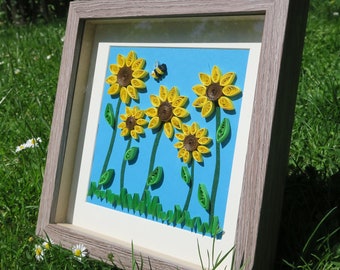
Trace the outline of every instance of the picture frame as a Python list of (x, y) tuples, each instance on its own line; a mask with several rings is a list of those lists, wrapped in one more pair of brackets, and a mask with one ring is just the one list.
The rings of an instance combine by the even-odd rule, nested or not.
[[(148, 269), (201, 269), (201, 263), (207, 266), (212, 258), (206, 258), (205, 253), (225, 254), (232, 251), (222, 265), (231, 269), (272, 269), (275, 253), (290, 140), (308, 7), (308, 1), (278, 0), (231, 1), (214, 0), (207, 3), (200, 0), (189, 1), (129, 0), (101, 1), (75, 1), (70, 4), (57, 90), (36, 232), (38, 236), (48, 237), (56, 243), (68, 248), (77, 243), (84, 243), (92, 257), (107, 261), (108, 254), (112, 253), (118, 265), (129, 269), (133, 256)], [(231, 135), (227, 133), (228, 141), (217, 150), (218, 123), (204, 131), (206, 143), (196, 141), (195, 150), (189, 150), (183, 144), (190, 134), (194, 135), (204, 125), (213, 121), (209, 110), (202, 106), (179, 106), (182, 113), (175, 114), (182, 124), (164, 125), (163, 137), (171, 137), (171, 143), (176, 146), (169, 150), (156, 149), (163, 155), (156, 153), (153, 142), (141, 141), (159, 133), (149, 130), (146, 122), (156, 121), (157, 115), (150, 112), (137, 117), (139, 109), (155, 106), (160, 111), (159, 99), (172, 103), (174, 99), (160, 98), (178, 87), (177, 97), (198, 103), (199, 90), (193, 91), (189, 86), (199, 85), (206, 89), (213, 84), (232, 85), (237, 94), (223, 94), (233, 107), (214, 101), (231, 122)], [(198, 201), (210, 215), (204, 223), (205, 214), (192, 214), (199, 206), (186, 211), (186, 206), (175, 204), (173, 211), (162, 203), (169, 197), (179, 197), (181, 187), (171, 191), (171, 185), (160, 188), (159, 179), (166, 183), (176, 175), (187, 174), (193, 177), (195, 164), (196, 175), (211, 179), (218, 167), (219, 177), (214, 177), (220, 182), (218, 188), (207, 180), (198, 184)], [(145, 174), (148, 181), (156, 166), (155, 161), (163, 162), (161, 167), (162, 175), (157, 181), (153, 178), (140, 194), (135, 209), (122, 196), (130, 197), (123, 183), (117, 193), (103, 187), (110, 179), (116, 184), (128, 167), (133, 172), (124, 182), (137, 180)], [(96, 172), (97, 164), (103, 164), (101, 141), (106, 141), (105, 121), (115, 119), (115, 147), (109, 155), (110, 161)], [(134, 90), (125, 95), (114, 89), (119, 71), (131, 58), (129, 83), (135, 78)], [(139, 149), (138, 160), (151, 162), (135, 171), (128, 158), (124, 161), (129, 136), (138, 138), (130, 143)], [(127, 128), (127, 118), (134, 116), (147, 125), (141, 129)], [(151, 195), (150, 200), (157, 198), (153, 211), (151, 204), (142, 207), (151, 208), (142, 212), (140, 204), (146, 192)], [(111, 165), (115, 176), (101, 178)], [(220, 81), (227, 75), (234, 74), (235, 78), (224, 84)], [(197, 145), (206, 146), (197, 157), (192, 153), (198, 149)], [(190, 158), (178, 154), (182, 148), (190, 152)], [(155, 61), (164, 61), (168, 70), (157, 69), (162, 64)], [(118, 107), (117, 99), (131, 108)], [(137, 69), (142, 70), (144, 75), (131, 75)], [(113, 165), (113, 158), (125, 166)], [(204, 83), (203, 72), (211, 83)], [(111, 118), (106, 116), (107, 111), (114, 111)], [(107, 109), (104, 104), (112, 104), (113, 110)], [(176, 135), (180, 126), (184, 135)], [(194, 196), (190, 196), (190, 205), (194, 204)], [(131, 191), (131, 202), (137, 191)], [(134, 181), (129, 190), (138, 185)], [(176, 153), (174, 160), (169, 153)], [(191, 121), (186, 122), (189, 112)], [(227, 151), (225, 145), (233, 147)], [(189, 131), (183, 131), (183, 124)], [(133, 62), (138, 68), (132, 68)]]

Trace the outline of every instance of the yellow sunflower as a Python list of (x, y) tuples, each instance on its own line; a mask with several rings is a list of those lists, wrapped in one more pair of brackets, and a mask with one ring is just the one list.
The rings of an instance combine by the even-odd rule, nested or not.
[(218, 66), (214, 66), (210, 75), (203, 73), (199, 73), (199, 77), (202, 84), (199, 84), (192, 87), (193, 90), (198, 96), (194, 101), (192, 105), (197, 108), (201, 108), (201, 113), (202, 117), (207, 118), (214, 112), (216, 104), (220, 107), (225, 110), (234, 110), (234, 106), (232, 101), (230, 98), (237, 95), (242, 92), (238, 87), (232, 84), (236, 78), (236, 74), (233, 72), (227, 72), (223, 76)]
[(182, 122), (181, 118), (185, 118), (190, 114), (183, 106), (187, 103), (188, 98), (184, 96), (180, 96), (177, 87), (173, 87), (169, 90), (164, 86), (160, 86), (159, 92), (159, 96), (154, 95), (150, 95), (150, 99), (151, 103), (154, 107), (149, 108), (145, 110), (145, 114), (151, 118), (149, 122), (148, 128), (153, 129), (158, 128), (162, 124), (164, 124), (164, 130), (165, 134), (168, 138), (172, 138), (174, 133), (174, 127), (181, 130)]
[(141, 80), (147, 76), (148, 72), (143, 69), (145, 65), (145, 60), (142, 58), (137, 58), (135, 51), (130, 51), (126, 57), (120, 54), (117, 55), (117, 64), (110, 64), (110, 70), (112, 74), (106, 80), (110, 87), (107, 94), (114, 95), (120, 94), (121, 99), (125, 104), (129, 102), (131, 98), (135, 100), (139, 100), (138, 89), (142, 89), (146, 87), (144, 82), (145, 81)]
[(121, 136), (126, 136), (130, 135), (133, 138), (137, 140), (138, 139), (140, 134), (144, 134), (144, 130), (143, 126), (147, 124), (148, 122), (144, 118), (144, 111), (141, 110), (136, 106), (132, 108), (126, 106), (126, 114), (122, 114), (121, 113), (120, 118), (123, 122), (121, 122), (118, 126), (118, 128), (122, 129), (121, 134)]
[(189, 163), (192, 159), (192, 157), (198, 162), (202, 162), (203, 160), (202, 154), (210, 153), (210, 150), (207, 145), (211, 143), (211, 138), (206, 137), (208, 130), (205, 128), (200, 128), (198, 123), (194, 122), (191, 126), (185, 125), (187, 124), (182, 124), (182, 133), (175, 134), (175, 137), (180, 141), (174, 144), (175, 148), (179, 149), (178, 158), (182, 158), (185, 163)]

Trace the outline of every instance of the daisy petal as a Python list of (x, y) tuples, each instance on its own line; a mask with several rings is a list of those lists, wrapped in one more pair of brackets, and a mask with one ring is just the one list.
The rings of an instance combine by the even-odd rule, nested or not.
[(192, 87), (192, 89), (198, 96), (202, 96), (206, 95), (206, 87), (204, 85), (198, 84), (200, 85), (196, 85)]
[(213, 66), (211, 77), (211, 78), (214, 83), (218, 83), (220, 79), (221, 73), (221, 72), (218, 66), (214, 65), (216, 66)]
[(172, 138), (174, 133), (174, 130), (172, 124), (170, 122), (166, 122), (164, 125), (164, 131), (165, 135), (169, 138)]
[(179, 95), (179, 93), (178, 88), (174, 86), (174, 87), (171, 88), (168, 94), (168, 100), (169, 102), (173, 102)]
[(224, 95), (229, 97), (233, 97), (239, 94), (240, 92), (241, 94), (241, 90), (237, 87), (233, 85), (229, 85), (225, 86), (222, 90), (222, 91)]
[(220, 81), (220, 85), (224, 86), (229, 85), (231, 85), (234, 81), (236, 77), (236, 73), (232, 72), (229, 72), (225, 74), (221, 77)]
[(123, 55), (119, 54), (118, 53), (116, 61), (119, 67), (123, 67), (125, 64), (125, 59)]
[(173, 126), (174, 127), (177, 129), (181, 129), (182, 123), (182, 122), (178, 117), (174, 116), (171, 118), (171, 123)]
[(165, 86), (161, 85), (159, 89), (159, 97), (163, 103), (164, 102), (167, 100), (168, 92), (167, 88)]
[(213, 112), (215, 108), (215, 107), (214, 103), (208, 100), (203, 106), (202, 109), (201, 113), (202, 117), (206, 118), (210, 116)]
[(134, 51), (130, 51), (128, 54), (127, 58), (126, 59), (126, 64), (129, 68), (132, 64), (136, 59), (136, 53)]
[(195, 150), (195, 151), (192, 152), (192, 155), (194, 159), (198, 162), (202, 162), (203, 161), (202, 154)]
[(139, 58), (137, 59), (133, 62), (132, 67), (131, 67), (133, 71), (140, 69), (143, 69), (145, 64), (145, 60), (143, 58)]
[(116, 84), (111, 85), (109, 89), (108, 90), (108, 94), (111, 95), (115, 95), (119, 93), (120, 87), (118, 83), (114, 83)]
[(154, 117), (149, 121), (148, 128), (152, 129), (157, 128), (159, 127), (161, 122), (158, 116), (157, 116), (155, 117)]
[(157, 116), (158, 111), (157, 108), (152, 107), (150, 108), (149, 108), (145, 110), (145, 114), (150, 117), (154, 117)]
[(225, 110), (234, 110), (234, 107), (233, 102), (228, 98), (223, 96), (219, 98), (218, 102), (219, 106)]
[(192, 104), (192, 105), (197, 108), (201, 108), (205, 105), (204, 104), (208, 102), (208, 98), (205, 96), (200, 96), (194, 100)]
[(130, 97), (135, 100), (138, 100), (139, 98), (138, 92), (137, 92), (136, 88), (130, 85), (128, 85), (127, 88), (127, 92)]
[(146, 86), (145, 84), (142, 80), (134, 78), (131, 80), (131, 85), (136, 88), (145, 88)]
[(204, 86), (207, 86), (211, 84), (211, 79), (209, 75), (204, 73), (199, 73), (199, 76), (200, 80)]

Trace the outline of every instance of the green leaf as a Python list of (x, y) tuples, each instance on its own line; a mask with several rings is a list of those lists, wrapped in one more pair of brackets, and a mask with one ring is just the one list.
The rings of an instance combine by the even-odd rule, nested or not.
[(131, 161), (132, 160), (137, 156), (139, 149), (138, 147), (131, 147), (131, 148), (127, 150), (124, 156), (124, 159), (128, 161)]
[(182, 166), (181, 171), (181, 176), (183, 180), (184, 180), (186, 184), (190, 185), (191, 181), (191, 176), (187, 167), (186, 166)]
[(108, 170), (102, 174), (99, 181), (98, 186), (103, 185), (105, 185), (111, 182), (113, 178), (114, 174), (114, 170), (112, 169), (110, 169)]
[(229, 136), (231, 128), (230, 127), (230, 121), (226, 118), (224, 118), (222, 122), (220, 124), (217, 130), (216, 135), (216, 139), (218, 143), (221, 143)]
[(104, 115), (106, 120), (111, 127), (114, 127), (114, 114), (112, 105), (109, 102), (106, 106)]
[(152, 171), (147, 180), (147, 185), (154, 185), (158, 183), (160, 183), (158, 182), (162, 179), (163, 173), (163, 168), (160, 166), (157, 167)]
[(206, 186), (203, 184), (199, 184), (198, 191), (198, 198), (199, 202), (203, 208), (207, 211), (211, 210), (210, 209), (210, 200), (208, 192)]

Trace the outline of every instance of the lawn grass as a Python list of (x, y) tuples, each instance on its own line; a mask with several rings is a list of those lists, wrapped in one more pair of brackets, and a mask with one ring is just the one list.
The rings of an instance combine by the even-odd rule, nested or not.
[[(20, 27), (0, 25), (0, 199), (0, 269), (112, 269), (108, 265), (90, 260), (79, 261), (74, 259), (71, 252), (52, 245), (52, 249), (45, 252), (46, 261), (38, 262), (35, 258), (34, 249), (36, 244), (43, 244), (40, 239), (30, 237), (34, 236), (51, 122), (65, 28), (65, 20), (47, 24), (29, 25)], [(290, 153), (289, 167), (281, 225), (280, 238), (275, 270), (280, 269), (340, 269), (335, 263), (340, 261), (339, 234), (340, 219), (338, 209), (330, 210), (339, 205), (340, 191), (340, 138), (339, 133), (340, 115), (340, 16), (334, 12), (340, 12), (340, 1), (311, 0), (303, 60)], [(16, 153), (16, 147), (25, 143), (29, 138), (42, 138), (37, 147), (26, 149)], [(328, 217), (321, 223), (324, 217)]]

